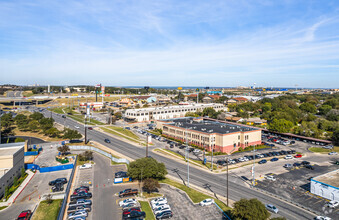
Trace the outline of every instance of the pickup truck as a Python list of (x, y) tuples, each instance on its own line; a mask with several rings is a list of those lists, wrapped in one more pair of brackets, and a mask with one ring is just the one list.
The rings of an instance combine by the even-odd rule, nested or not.
[(91, 206), (89, 205), (82, 205), (80, 206), (71, 206), (67, 209), (67, 213), (69, 213), (79, 211), (85, 211), (90, 212), (91, 210)]
[(119, 196), (120, 198), (122, 197), (136, 195), (138, 194), (138, 190), (136, 189), (126, 189), (124, 190), (119, 192)]
[(87, 199), (92, 198), (92, 193), (88, 193), (82, 192), (76, 195), (71, 195), (70, 198), (71, 201), (81, 199)]
[(70, 202), (69, 205), (69, 207), (74, 206), (88, 205), (92, 205), (92, 201), (90, 200), (82, 199), (78, 199), (78, 200)]

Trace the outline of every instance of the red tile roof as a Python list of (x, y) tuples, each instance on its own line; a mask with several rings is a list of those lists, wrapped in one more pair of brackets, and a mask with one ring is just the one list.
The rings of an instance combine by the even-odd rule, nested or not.
[(249, 100), (243, 97), (236, 97), (238, 98), (233, 98), (234, 100), (241, 101), (247, 101)]

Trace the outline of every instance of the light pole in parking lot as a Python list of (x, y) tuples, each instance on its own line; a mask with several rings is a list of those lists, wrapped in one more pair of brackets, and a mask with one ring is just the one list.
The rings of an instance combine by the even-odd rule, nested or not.
[(228, 187), (229, 179), (229, 164), (230, 156), (236, 149), (236, 145), (234, 142), (233, 147), (232, 152), (231, 150), (228, 154), (228, 157), (226, 158), (227, 166), (226, 184), (227, 188), (226, 194), (227, 200), (227, 207), (229, 204), (229, 185)]
[(255, 155), (256, 149), (255, 151), (255, 146), (254, 144), (253, 156), (253, 160), (252, 175), (252, 186), (254, 189), (255, 183)]
[(85, 115), (85, 127), (84, 125), (85, 131), (85, 144), (87, 144), (87, 115)]
[(187, 118), (186, 120), (186, 149), (187, 159), (186, 157), (187, 161), (187, 187), (189, 187), (189, 157), (188, 144), (188, 140), (187, 125), (188, 127), (187, 122)]

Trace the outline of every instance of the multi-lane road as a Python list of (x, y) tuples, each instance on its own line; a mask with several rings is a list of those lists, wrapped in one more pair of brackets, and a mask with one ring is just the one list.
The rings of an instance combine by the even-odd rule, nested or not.
[[(243, 182), (237, 178), (231, 176), (229, 180), (229, 198), (234, 201), (238, 201), (242, 198), (256, 198), (265, 203), (273, 204), (279, 208), (279, 214), (291, 220), (312, 219), (316, 216), (315, 215), (307, 211), (296, 206), (256, 190), (252, 189), (247, 186), (245, 186)], [(145, 148), (135, 146), (112, 137), (96, 130), (88, 131), (88, 137), (89, 139), (100, 143), (130, 158), (137, 159), (145, 156)], [(210, 189), (218, 195), (225, 196), (226, 192), (226, 178), (225, 174), (214, 174), (191, 166), (189, 170), (189, 177), (190, 183), (203, 188), (207, 183), (210, 187)], [(186, 182), (187, 178), (187, 165), (178, 162), (172, 159), (150, 152), (149, 155), (159, 161), (165, 164), (169, 174), (178, 178), (178, 173)], [(66, 118), (66, 125), (73, 129), (75, 129), (84, 134), (84, 126), (76, 121)], [(52, 116), (57, 123), (64, 124), (64, 118), (57, 114), (52, 113)], [(46, 117), (50, 117), (51, 113), (45, 110), (43, 112)], [(104, 138), (110, 138), (111, 143), (104, 142)], [(175, 168), (179, 172), (172, 172)], [(75, 126), (79, 127), (78, 130)]]

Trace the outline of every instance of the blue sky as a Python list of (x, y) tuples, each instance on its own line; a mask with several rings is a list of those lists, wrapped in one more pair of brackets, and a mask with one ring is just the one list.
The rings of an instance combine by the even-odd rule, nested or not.
[(149, 1), (111, 0), (104, 1), (96, 0), (50, 0), (0, 0), (0, 84), (9, 83), (26, 85), (35, 83), (64, 85), (101, 83), (107, 86), (128, 86), (132, 85), (143, 86), (248, 86), (254, 83), (258, 86), (293, 87), (331, 87), (338, 88), (339, 82), (339, 1), (283, 0), (262, 0), (258, 1), (226, 0), (215, 1), (211, 0), (172, 0)]

